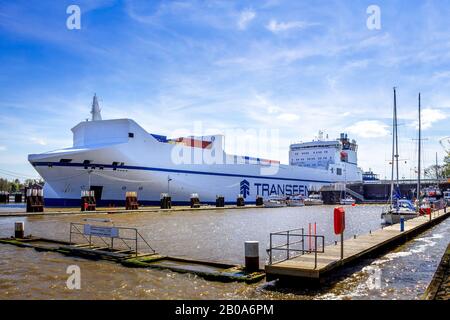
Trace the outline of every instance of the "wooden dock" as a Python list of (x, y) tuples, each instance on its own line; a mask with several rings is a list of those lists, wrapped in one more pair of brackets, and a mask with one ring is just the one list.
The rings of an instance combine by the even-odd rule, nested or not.
[(432, 219), (428, 216), (423, 216), (405, 221), (405, 227), (404, 232), (400, 232), (400, 224), (389, 226), (365, 235), (361, 235), (344, 240), (344, 257), (341, 261), (341, 243), (325, 246), (324, 253), (317, 253), (317, 266), (315, 266), (315, 253), (305, 254), (295, 258), (265, 266), (266, 278), (269, 281), (277, 279), (290, 282), (310, 282), (321, 283), (330, 275), (337, 270), (356, 262), (361, 258), (399, 244), (406, 241), (421, 232), (444, 220), (450, 215), (450, 211), (441, 210), (432, 213)]

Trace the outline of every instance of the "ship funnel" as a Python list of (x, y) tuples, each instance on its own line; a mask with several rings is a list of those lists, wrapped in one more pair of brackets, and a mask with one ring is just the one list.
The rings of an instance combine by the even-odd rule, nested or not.
[(92, 121), (98, 121), (102, 120), (100, 106), (99, 108), (98, 100), (96, 94), (95, 94), (93, 98), (91, 114), (92, 114)]

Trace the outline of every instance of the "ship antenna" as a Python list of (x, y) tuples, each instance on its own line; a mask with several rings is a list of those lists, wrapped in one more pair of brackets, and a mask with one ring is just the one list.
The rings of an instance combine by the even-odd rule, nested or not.
[(101, 110), (99, 106), (98, 101), (96, 94), (94, 94), (92, 105), (91, 113), (92, 115), (92, 121), (98, 121), (102, 120), (101, 114)]

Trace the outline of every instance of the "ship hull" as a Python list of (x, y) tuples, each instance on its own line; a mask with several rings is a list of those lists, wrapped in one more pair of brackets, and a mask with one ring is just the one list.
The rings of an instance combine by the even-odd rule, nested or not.
[[(218, 173), (201, 170), (183, 170), (168, 168), (140, 167), (139, 168), (126, 166), (120, 169), (105, 168), (105, 164), (99, 164), (96, 169), (85, 169), (82, 163), (68, 166), (58, 163), (35, 163), (35, 168), (46, 181), (44, 188), (45, 205), (58, 207), (73, 206), (79, 206), (81, 190), (99, 190), (98, 206), (124, 205), (126, 191), (137, 191), (140, 204), (145, 205), (158, 205), (162, 193), (169, 193), (172, 197), (172, 204), (177, 205), (185, 205), (190, 203), (190, 197), (192, 193), (198, 193), (202, 203), (214, 204), (217, 195), (225, 196), (225, 203), (234, 205), (239, 194), (244, 194), (246, 204), (256, 203), (256, 196), (268, 197), (272, 195), (299, 195), (308, 196), (309, 190), (316, 190), (322, 186), (331, 183), (331, 181), (321, 180), (302, 179), (301, 174), (297, 177), (264, 176), (246, 175), (229, 170)], [(97, 169), (102, 165), (104, 169)], [(246, 168), (240, 168), (239, 172)]]
[[(165, 137), (149, 134), (132, 120), (124, 119), (102, 121), (93, 121), (81, 123), (72, 129), (74, 133), (74, 147), (40, 154), (29, 155), (29, 161), (45, 181), (44, 196), (46, 206), (79, 206), (81, 190), (95, 190), (98, 206), (124, 205), (126, 192), (137, 192), (139, 203), (145, 205), (156, 205), (160, 203), (161, 193), (169, 193), (174, 205), (190, 204), (191, 193), (198, 193), (201, 203), (214, 204), (218, 195), (225, 197), (225, 203), (234, 205), (239, 194), (243, 194), (246, 203), (255, 203), (257, 196), (268, 197), (272, 195), (282, 195), (287, 196), (300, 195), (307, 196), (310, 190), (316, 190), (322, 186), (343, 180), (344, 176), (338, 176), (326, 170), (284, 165), (259, 159), (229, 155), (224, 152), (221, 137), (216, 135), (209, 143), (202, 142), (199, 147), (174, 144), (167, 141)], [(354, 181), (360, 179), (355, 166)], [(346, 180), (351, 181), (351, 177), (347, 173)]]

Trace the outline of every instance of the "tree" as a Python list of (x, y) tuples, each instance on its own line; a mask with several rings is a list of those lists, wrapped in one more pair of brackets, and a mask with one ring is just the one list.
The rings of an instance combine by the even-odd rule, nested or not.
[(22, 189), (26, 187), (30, 187), (34, 184), (44, 185), (44, 181), (40, 179), (27, 179), (23, 184), (19, 179), (15, 179), (10, 181), (6, 179), (2, 178), (0, 178), (0, 191), (6, 191), (12, 193), (18, 192)]
[(9, 190), (9, 184), (7, 180), (2, 178), (0, 178), (0, 191), (5, 191)]
[(439, 165), (432, 165), (425, 169), (424, 172), (425, 177), (429, 179), (440, 179), (444, 178), (444, 167)]
[(448, 179), (449, 177), (450, 179), (450, 154), (449, 154), (444, 158), (443, 173), (444, 177)]
[(425, 177), (431, 179), (445, 179), (450, 178), (450, 154), (448, 154), (444, 159), (444, 164), (442, 165), (433, 165), (425, 169), (424, 172)]

